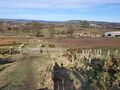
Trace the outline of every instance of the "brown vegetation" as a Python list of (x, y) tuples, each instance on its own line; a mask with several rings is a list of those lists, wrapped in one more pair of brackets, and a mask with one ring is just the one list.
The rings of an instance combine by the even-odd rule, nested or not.
[(119, 39), (115, 38), (117, 39), (113, 38), (89, 38), (85, 37), (87, 38), (81, 38), (77, 39), (65, 38), (67, 39), (63, 38), (65, 39), (59, 38), (52, 40), (51, 41), (55, 42), (53, 43), (58, 43), (58, 46), (66, 47), (79, 48), (89, 48), (104, 47), (117, 47), (115, 48), (120, 47), (120, 39), (118, 38)]
[(23, 43), (23, 42), (27, 41), (27, 38), (25, 37), (1, 37), (0, 40), (0, 46), (1, 46), (14, 45)]

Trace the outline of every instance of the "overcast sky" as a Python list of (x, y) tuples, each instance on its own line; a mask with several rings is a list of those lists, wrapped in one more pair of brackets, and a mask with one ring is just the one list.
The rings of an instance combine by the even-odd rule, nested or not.
[(120, 22), (120, 0), (0, 0), (0, 18), (18, 19), (27, 19), (44, 20), (56, 21), (73, 20), (90, 20), (107, 21), (116, 22)]

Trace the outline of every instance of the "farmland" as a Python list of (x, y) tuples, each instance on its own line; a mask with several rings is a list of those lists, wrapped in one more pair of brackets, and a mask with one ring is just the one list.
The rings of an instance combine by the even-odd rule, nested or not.
[(89, 38), (83, 37), (78, 39), (74, 38), (75, 39), (71, 38), (57, 38), (52, 40), (48, 40), (51, 42), (52, 41), (54, 43), (56, 43), (57, 41), (58, 45), (59, 46), (64, 47), (68, 47), (72, 48), (76, 47), (74, 48), (90, 48), (105, 47), (111, 47), (116, 48), (114, 47), (119, 48), (120, 46), (120, 39), (118, 38), (91, 38), (87, 37)]
[(7, 23), (3, 22), (5, 23), (1, 23), (0, 40), (0, 90), (115, 90), (119, 90), (120, 86), (120, 76), (119, 78), (120, 72), (120, 37), (103, 37), (103, 34), (107, 31), (115, 31), (116, 24), (110, 27), (102, 25), (99, 27), (84, 26), (78, 25), (81, 23), (50, 23), (52, 24), (32, 22), (28, 23)]
[[(0, 41), (1, 48), (8, 48), (12, 46), (15, 49), (19, 48), (19, 46), (23, 43), (25, 43), (25, 46), (22, 48), (40, 48), (36, 46), (39, 46), (40, 44), (44, 44), (44, 47), (41, 48), (49, 48), (49, 44), (52, 44), (56, 46), (53, 48), (63, 48), (66, 50), (63, 52), (52, 52), (42, 53), (38, 53), (34, 54), (34, 52), (28, 53), (22, 55), (21, 53), (11, 55), (7, 54), (3, 56), (2, 54), (0, 57), (0, 89), (3, 90), (33, 90), (37, 89), (36, 90), (48, 88), (49, 90), (53, 90), (53, 88), (56, 90), (57, 90), (57, 87), (53, 85), (58, 82), (56, 82), (53, 77), (54, 75), (53, 71), (56, 72), (56, 68), (55, 70), (54, 68), (56, 64), (59, 69), (61, 67), (60, 64), (63, 63), (65, 70), (65, 71), (60, 70), (59, 73), (66, 73), (66, 76), (68, 71), (71, 73), (68, 77), (70, 77), (65, 79), (64, 83), (69, 84), (71, 87), (64, 86), (64, 87), (69, 88), (75, 89), (76, 90), (81, 87), (81, 80), (78, 80), (81, 78), (78, 78), (78, 74), (81, 74), (82, 77), (82, 75), (81, 71), (79, 71), (82, 67), (83, 64), (79, 61), (79, 59), (84, 60), (84, 57), (89, 58), (87, 57), (92, 58), (92, 53), (97, 57), (104, 58), (104, 59), (108, 57), (112, 54), (113, 54), (117, 53), (117, 59), (119, 59), (120, 41), (120, 39), (118, 38), (92, 38), (82, 37), (78, 39), (79, 38), (54, 38), (54, 39), (26, 37), (18, 37), (14, 38), (12, 37), (6, 38), (8, 37), (2, 37), (1, 42)], [(73, 49), (78, 49), (82, 50), (80, 52), (82, 53), (78, 53), (82, 56), (76, 56), (79, 58), (73, 59), (74, 54), (75, 56), (75, 50)], [(73, 48), (72, 54), (71, 54), (66, 51), (68, 48), (72, 48), (71, 51)], [(78, 62), (81, 64), (76, 64), (76, 62)], [(58, 75), (59, 76), (58, 78), (63, 77)], [(109, 50), (110, 50), (111, 53), (109, 53)], [(117, 52), (116, 50), (118, 50), (118, 53)], [(88, 56), (91, 55), (91, 57)], [(72, 70), (70, 69), (71, 67), (72, 69)], [(99, 50), (101, 49), (102, 51)], [(72, 57), (70, 56), (73, 55)], [(71, 61), (72, 59), (72, 63)]]

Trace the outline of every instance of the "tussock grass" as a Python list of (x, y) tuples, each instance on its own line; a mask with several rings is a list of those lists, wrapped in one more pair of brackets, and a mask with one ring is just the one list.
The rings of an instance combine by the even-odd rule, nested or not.
[(52, 60), (49, 56), (41, 55), (36, 58), (34, 58), (33, 67), (34, 71), (33, 69), (34, 73), (35, 79), (35, 87), (38, 89), (47, 87), (52, 90), (53, 90), (53, 85), (51, 73), (52, 66), (53, 62), (52, 64), (53, 61), (50, 60)]

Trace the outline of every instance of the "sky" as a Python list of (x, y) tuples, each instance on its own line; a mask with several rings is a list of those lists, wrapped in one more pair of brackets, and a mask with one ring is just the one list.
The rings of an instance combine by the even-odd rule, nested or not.
[(120, 22), (120, 0), (0, 0), (0, 18), (15, 19), (22, 19), (39, 20), (55, 21), (59, 21), (76, 20), (81, 20), (98, 21), (103, 21), (116, 22)]

